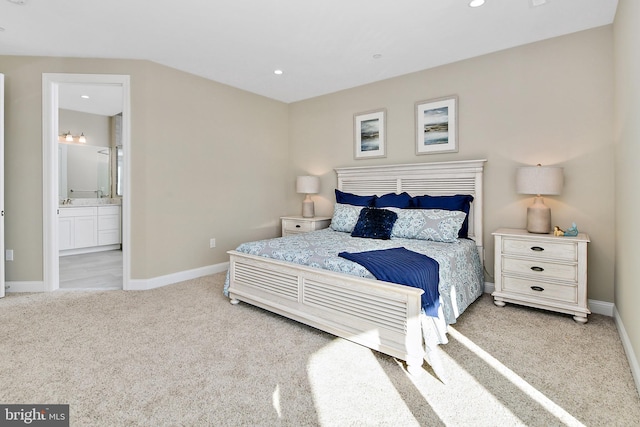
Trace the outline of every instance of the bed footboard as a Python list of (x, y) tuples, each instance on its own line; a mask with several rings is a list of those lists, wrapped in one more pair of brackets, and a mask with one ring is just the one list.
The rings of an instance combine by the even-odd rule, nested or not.
[(232, 302), (243, 301), (392, 356), (406, 361), (410, 373), (421, 369), (424, 356), (420, 319), (422, 290), (396, 284), (346, 275), (246, 254), (230, 250), (230, 277), (229, 296)]

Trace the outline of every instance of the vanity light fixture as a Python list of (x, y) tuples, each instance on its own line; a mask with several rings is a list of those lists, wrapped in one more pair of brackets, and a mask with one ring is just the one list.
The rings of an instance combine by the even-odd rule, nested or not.
[(70, 143), (80, 143), (84, 144), (88, 142), (83, 132), (81, 135), (76, 137), (74, 137), (70, 131), (68, 132), (63, 134), (59, 136), (59, 142)]
[(283, 70), (279, 69), (275, 69), (277, 70), (274, 70), (274, 74), (278, 75), (282, 75), (283, 74)]
[(474, 8), (479, 7), (485, 4), (485, 0), (471, 0), (469, 4), (470, 7)]

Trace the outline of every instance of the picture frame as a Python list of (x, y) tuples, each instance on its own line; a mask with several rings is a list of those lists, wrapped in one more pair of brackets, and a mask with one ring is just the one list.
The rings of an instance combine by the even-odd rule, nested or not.
[(386, 157), (386, 109), (379, 109), (360, 113), (354, 114), (354, 158), (358, 159), (381, 158)]
[(416, 102), (415, 106), (416, 116), (416, 155), (440, 153), (445, 153), (458, 152), (458, 120), (457, 109), (458, 97), (454, 95), (430, 100)]

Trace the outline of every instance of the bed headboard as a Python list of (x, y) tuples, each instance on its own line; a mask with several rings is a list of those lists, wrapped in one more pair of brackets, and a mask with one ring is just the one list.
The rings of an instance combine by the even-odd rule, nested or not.
[(382, 195), (388, 193), (394, 193), (408, 192), (411, 196), (424, 195), (445, 195), (468, 194), (474, 197), (469, 216), (469, 237), (475, 240), (482, 260), (484, 261), (483, 238), (483, 170), (486, 159), (476, 160), (389, 165), (336, 168), (339, 190), (360, 195)]

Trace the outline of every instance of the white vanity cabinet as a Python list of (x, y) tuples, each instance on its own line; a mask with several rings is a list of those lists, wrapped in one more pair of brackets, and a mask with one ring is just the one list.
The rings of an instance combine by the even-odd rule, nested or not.
[(70, 207), (68, 208), (60, 208), (59, 221), (59, 250), (82, 248), (97, 246), (97, 207)]
[(99, 206), (98, 209), (97, 228), (98, 232), (98, 245), (100, 246), (104, 245), (121, 244), (121, 207), (118, 205), (113, 205), (111, 206)]
[(121, 205), (108, 205), (106, 206), (93, 206), (59, 207), (59, 225), (58, 229), (59, 239), (59, 249), (62, 255), (68, 255), (114, 249), (118, 248), (121, 242)]

